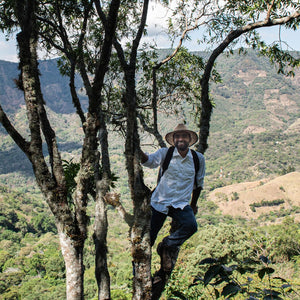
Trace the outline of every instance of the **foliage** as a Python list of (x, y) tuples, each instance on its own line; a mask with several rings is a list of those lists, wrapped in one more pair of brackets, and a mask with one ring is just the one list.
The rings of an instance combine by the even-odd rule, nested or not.
[(276, 199), (271, 201), (261, 200), (260, 202), (256, 202), (251, 204), (250, 205), (251, 210), (255, 212), (256, 211), (255, 208), (262, 207), (271, 206), (275, 206), (280, 205), (286, 202), (285, 201), (284, 199)]
[[(13, 240), (17, 240), (23, 237), (28, 233), (34, 233), (40, 235), (47, 232), (57, 233), (56, 228), (52, 214), (49, 215), (49, 210), (44, 202), (39, 197), (35, 198), (35, 197), (0, 186), (2, 191), (0, 205), (1, 210), (0, 217), (0, 223), (1, 229), (0, 236), (3, 238)], [(33, 205), (34, 209), (32, 210)]]
[(194, 277), (193, 283), (188, 288), (194, 290), (194, 297), (189, 296), (189, 298), (186, 297), (184, 292), (176, 290), (172, 291), (172, 295), (181, 299), (198, 299), (199, 295), (203, 299), (209, 295), (215, 299), (225, 298), (227, 299), (241, 295), (250, 299), (283, 299), (282, 297), (293, 295), (298, 295), (297, 291), (283, 278), (271, 276), (275, 270), (271, 267), (269, 259), (264, 256), (260, 256), (259, 260), (249, 260), (236, 264), (226, 265), (222, 257), (221, 259), (207, 258), (202, 260), (199, 264), (199, 266), (208, 264), (209, 266), (204, 275), (204, 277), (200, 274)]
[[(175, 290), (183, 291), (189, 300), (195, 295), (195, 299), (200, 299), (204, 292), (201, 284), (187, 289), (199, 272), (199, 262), (205, 257), (219, 257), (227, 255), (227, 263), (236, 264), (257, 252), (269, 253), (269, 259), (275, 262), (274, 269), (276, 274), (283, 269), (290, 262), (297, 273), (297, 258), (299, 261), (299, 248), (300, 236), (299, 225), (293, 220), (288, 219), (281, 225), (275, 225), (259, 228), (253, 233), (254, 226), (247, 223), (242, 227), (238, 223), (237, 219), (230, 220), (216, 214), (215, 207), (211, 207), (211, 210), (207, 210), (207, 217), (201, 214), (198, 220), (199, 225), (205, 222), (204, 216), (214, 221), (214, 225), (204, 225), (199, 227), (199, 231), (182, 247), (178, 262), (167, 290), (168, 295)], [(65, 291), (64, 280), (64, 266), (56, 237), (50, 234), (27, 234), (23, 239), (20, 235), (16, 240), (8, 241), (3, 234), (1, 238), (0, 265), (2, 283), (1, 292), (7, 298), (20, 295), (22, 299), (32, 294), (38, 299), (38, 290), (41, 297), (63, 299)], [(109, 266), (112, 282), (112, 295), (120, 299), (131, 298), (130, 290), (131, 266), (130, 254), (123, 250), (129, 248), (129, 243), (127, 239), (128, 229), (118, 217), (117, 213), (109, 210), (109, 221), (110, 225), (109, 238)], [(92, 300), (95, 296), (96, 284), (93, 278), (94, 268), (94, 251), (91, 237), (86, 241), (85, 252), (85, 264), (86, 268), (85, 277), (85, 297)], [(267, 287), (260, 282), (259, 276), (254, 274), (249, 274), (249, 277), (253, 276), (254, 280), (248, 283), (252, 287), (257, 284), (260, 289)], [(291, 270), (278, 276), (294, 283), (296, 275), (291, 275)], [(211, 206), (205, 201), (204, 196), (200, 203), (202, 208)], [(275, 279), (274, 285), (282, 284), (280, 280)], [(205, 270), (200, 275), (204, 279)], [(224, 224), (231, 221), (232, 225)], [(265, 274), (264, 281), (269, 274)], [(156, 254), (154, 249), (154, 261)], [(176, 299), (174, 293), (172, 297)]]
[[(75, 179), (80, 169), (80, 163), (76, 163), (72, 162), (73, 159), (69, 160), (71, 161), (63, 160), (63, 165), (66, 181), (68, 198), (70, 203), (72, 203), (72, 195), (77, 185)], [(110, 179), (111, 180), (110, 185), (111, 188), (115, 188), (115, 184), (117, 181), (119, 177), (114, 173), (112, 173)], [(93, 175), (90, 179), (90, 193), (93, 195), (95, 193), (95, 189), (94, 178)], [(101, 180), (103, 172), (101, 167), (100, 168), (99, 173), (99, 177)]]
[[(2, 281), (0, 299), (15, 299), (14, 297), (25, 299), (53, 298), (56, 294), (59, 298), (63, 298), (65, 294), (65, 275), (64, 262), (57, 241), (57, 237), (50, 233), (38, 237), (28, 233), (24, 238), (20, 239), (18, 252), (1, 251), (1, 283)], [(3, 239), (1, 245), (5, 242)]]
[(300, 252), (300, 225), (294, 219), (290, 217), (286, 217), (283, 222), (279, 225), (274, 225), (266, 227), (260, 228), (254, 233), (253, 239), (255, 242), (255, 246), (256, 250), (260, 252), (267, 253), (271, 260), (277, 262), (285, 262), (291, 260), (294, 256), (299, 256)]
[[(141, 52), (139, 65), (141, 76), (138, 82), (138, 95), (141, 108), (149, 108), (153, 109), (152, 99), (153, 79), (153, 72), (156, 71), (156, 86), (158, 94), (157, 105), (157, 109), (168, 116), (175, 115), (186, 120), (191, 118), (195, 123), (199, 122), (200, 110), (201, 112), (200, 99), (201, 92), (200, 81), (204, 67), (204, 61), (202, 57), (196, 53), (189, 52), (187, 48), (181, 47), (172, 59), (167, 60), (170, 56), (172, 51), (165, 51), (154, 49), (152, 51), (146, 50)], [(220, 76), (218, 72), (214, 70), (212, 77), (212, 82), (220, 82)], [(165, 56), (167, 61), (161, 64)], [(185, 115), (190, 114), (191, 116)]]
[(74, 191), (76, 187), (76, 183), (75, 178), (80, 169), (80, 163), (76, 163), (72, 162), (72, 158), (70, 161), (64, 160), (63, 161), (63, 165), (65, 177), (67, 188), (67, 193), (69, 201), (70, 202), (71, 202), (73, 191)]
[[(102, 27), (93, 25), (81, 27), (88, 20), (87, 13), (90, 13), (90, 20), (95, 21), (96, 19), (94, 10), (90, 10), (93, 5), (86, 5), (87, 1), (79, 2), (73, 2), (67, 1), (58, 6), (53, 7), (48, 3), (40, 2), (41, 6), (37, 13), (41, 31), (40, 33), (41, 43), (49, 51), (54, 48), (63, 52), (69, 63), (62, 65), (64, 74), (69, 75), (75, 74), (75, 68), (78, 68), (81, 72), (86, 71), (92, 74), (98, 69), (99, 63), (99, 49), (103, 40)], [(220, 39), (231, 30), (230, 23), (239, 27), (249, 21), (257, 20), (260, 13), (265, 13), (266, 7), (265, 5), (254, 7), (258, 10), (254, 12), (248, 3), (244, 6), (243, 1), (234, 2), (228, 1), (228, 6), (216, 14), (212, 13), (213, 21), (208, 23), (209, 27), (208, 31), (213, 33), (222, 32), (216, 37)], [(181, 85), (186, 89), (190, 89), (192, 96), (199, 99), (199, 71), (202, 67), (202, 63), (199, 58), (183, 53), (184, 62), (188, 62), (184, 69), (180, 63), (180, 70), (184, 70), (183, 74), (187, 74), (191, 77), (195, 75), (195, 80), (188, 80), (191, 78), (175, 78), (178, 72), (177, 65), (173, 67), (175, 71), (169, 73), (176, 79), (175, 83), (164, 80), (168, 74), (162, 67), (163, 75), (160, 79), (164, 86), (160, 86), (160, 90), (163, 91), (166, 85), (166, 91), (170, 93), (177, 88), (177, 84)], [(13, 241), (19, 241), (29, 233), (35, 233), (29, 225), (33, 224), (40, 231), (51, 229), (51, 222), (43, 222), (43, 217), (32, 218), (32, 223), (28, 223), (25, 215), (18, 216), (14, 211), (10, 211), (8, 223), (4, 218), (0, 219), (4, 226), (3, 235), (5, 239)], [(121, 9), (119, 20), (120, 27), (116, 35), (112, 34), (110, 36), (130, 38), (136, 34), (139, 22), (139, 14), (135, 14), (142, 7), (142, 2), (138, 2), (134, 1), (129, 3)], [(27, 264), (27, 258), (18, 258), (16, 263), (22, 271), (30, 276), (39, 276), (43, 277), (46, 271), (43, 262), (42, 254), (38, 252), (33, 252), (32, 259)], [(5, 22), (1, 25), (1, 29), (11, 31), (16, 24), (11, 11), (13, 1), (1, 2), (1, 17)], [(292, 57), (284, 54), (279, 48), (274, 47), (270, 48), (271, 52), (265, 52), (275, 61), (280, 60), (292, 67), (298, 65)], [(67, 183), (70, 187), (69, 198), (74, 188), (74, 178), (78, 171), (75, 166), (70, 164), (66, 166), (71, 175)], [(187, 104), (175, 106), (175, 113), (180, 112), (180, 109), (190, 111), (191, 107), (196, 108), (196, 112), (200, 111), (200, 104), (191, 102), (189, 107), (183, 107)], [(260, 43), (256, 34), (254, 32), (251, 44), (264, 50), (264, 45)], [(234, 179), (240, 180), (242, 176), (249, 177), (249, 169), (242, 173), (232, 172)], [(272, 17), (279, 15), (282, 7), (277, 5), (277, 1), (273, 1), (272, 6), (275, 2), (275, 16), (272, 9)], [(2, 268), (6, 271), (10, 270), (13, 258), (9, 258)], [(239, 161), (243, 155), (243, 151), (235, 151), (234, 161)], [(94, 191), (93, 181), (85, 177), (86, 181), (93, 182), (90, 186), (90, 192)], [(291, 28), (296, 29), (297, 22), (294, 21), (289, 24)], [(90, 124), (89, 122), (84, 122), (85, 118), (82, 111), (81, 117), (83, 125)], [(87, 171), (87, 176), (91, 176), (94, 170), (90, 167)], [(75, 217), (79, 217), (75, 221), (85, 220), (88, 218), (80, 218), (79, 210)], [(132, 14), (133, 18), (132, 22), (127, 22), (127, 16)], [(90, 118), (96, 103), (89, 108)], [(88, 84), (86, 84), (86, 92), (88, 93), (92, 90)], [(115, 100), (120, 93), (114, 91), (113, 96)], [(192, 69), (195, 64), (200, 65), (200, 69)], [(85, 73), (85, 83), (89, 81), (88, 74)], [(73, 33), (70, 39), (64, 34), (68, 33)], [(278, 69), (283, 73), (285, 64)], [(28, 290), (33, 290), (32, 285), (28, 284)], [(59, 35), (63, 36), (62, 40), (57, 39)], [(139, 107), (142, 113), (145, 107)], [(15, 219), (17, 222), (16, 226), (12, 223)], [(145, 92), (142, 96), (152, 94)], [(56, 15), (57, 12), (62, 12), (62, 15)], [(126, 121), (137, 121), (130, 118)], [(15, 292), (12, 288), (8, 293)], [(134, 56), (129, 59), (134, 62)], [(136, 94), (134, 89), (131, 96)], [(97, 47), (95, 52), (92, 46)], [(264, 164), (260, 169), (265, 169)], [(228, 99), (228, 93), (224, 94)], [(91, 154), (86, 157), (94, 157)], [(293, 2), (287, 1), (288, 5)], [(194, 59), (189, 61), (190, 56)], [(78, 66), (76, 61), (81, 62)], [(43, 19), (48, 21), (43, 23)], [(94, 81), (98, 84), (98, 79)], [(124, 86), (120, 89), (124, 91)], [(148, 96), (148, 101), (152, 98)], [(119, 109), (115, 111), (119, 114)], [(63, 174), (59, 178), (64, 178)], [(82, 168), (86, 167), (83, 163)], [(226, 232), (231, 239), (233, 238)], [(241, 16), (239, 12), (244, 13)], [(128, 49), (131, 43), (128, 43)], [(108, 8), (104, 5), (105, 10)], [(96, 99), (91, 97), (90, 100)], [(77, 92), (73, 90), (73, 94)]]

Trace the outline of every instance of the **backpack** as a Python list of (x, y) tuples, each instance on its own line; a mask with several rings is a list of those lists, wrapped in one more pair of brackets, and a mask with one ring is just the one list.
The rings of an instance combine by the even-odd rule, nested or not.
[[(159, 171), (158, 179), (157, 180), (157, 185), (165, 172), (168, 168), (169, 165), (172, 158), (175, 147), (174, 146), (170, 146), (172, 147), (169, 147), (165, 158), (161, 168)], [(193, 157), (194, 166), (195, 170), (195, 174), (194, 183), (196, 187), (196, 177), (199, 170), (200, 165), (199, 158), (197, 154), (194, 150), (190, 149)]]

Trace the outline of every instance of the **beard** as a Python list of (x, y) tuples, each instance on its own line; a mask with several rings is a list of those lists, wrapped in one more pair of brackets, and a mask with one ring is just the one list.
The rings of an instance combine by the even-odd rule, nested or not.
[(178, 150), (183, 151), (187, 150), (189, 146), (189, 143), (184, 141), (182, 142), (177, 142), (176, 141), (175, 146)]

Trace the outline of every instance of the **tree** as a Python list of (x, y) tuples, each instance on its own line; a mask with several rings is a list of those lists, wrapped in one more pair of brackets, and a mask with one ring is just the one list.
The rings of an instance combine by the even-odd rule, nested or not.
[[(95, 70), (94, 83), (89, 82), (84, 64), (84, 60), (82, 48), (88, 19), (92, 11), (94, 1), (71, 2), (55, 1), (46, 3), (30, 0), (24, 2), (16, 1), (9, 1), (1, 4), (2, 30), (12, 30), (17, 27), (20, 31), (17, 36), (20, 62), (19, 66), (21, 73), (19, 80), (19, 87), (24, 91), (30, 134), (30, 141), (28, 141), (16, 130), (0, 106), (0, 121), (15, 142), (27, 156), (32, 165), (37, 182), (51, 210), (54, 215), (66, 267), (67, 287), (67, 299), (83, 299), (83, 276), (84, 272), (83, 259), (83, 248), (87, 233), (88, 217), (85, 213), (91, 184), (91, 180), (96, 172), (97, 158), (97, 133), (101, 126), (101, 92), (105, 75), (109, 61), (120, 1), (114, 0), (108, 4), (107, 22), (104, 26), (104, 33)], [(61, 38), (57, 46), (62, 46), (70, 62), (70, 85), (73, 102), (82, 121), (85, 135), (82, 151), (81, 164), (76, 181), (77, 185), (73, 197), (73, 208), (67, 200), (67, 189), (63, 165), (58, 148), (55, 133), (48, 120), (40, 87), (37, 54), (39, 36), (46, 45), (56, 42), (57, 36)], [(75, 68), (78, 64), (85, 82), (89, 101), (87, 119), (84, 115), (75, 92), (74, 80)], [(64, 25), (64, 21), (68, 25), (76, 25), (79, 33), (70, 43)], [(47, 145), (50, 158), (50, 168), (48, 168), (43, 152), (43, 145), (41, 133), (42, 132)], [(58, 18), (58, 22), (51, 23), (54, 13)], [(77, 42), (78, 48), (74, 49), (70, 45)], [(72, 19), (76, 15), (76, 23), (69, 23)], [(59, 34), (51, 36), (45, 34), (55, 32)], [(104, 169), (103, 178), (108, 179), (105, 175), (108, 170)], [(103, 293), (109, 293), (109, 289), (102, 289)], [(96, 198), (102, 201), (101, 195)], [(48, 29), (52, 26), (53, 31)]]
[(256, 30), (257, 28), (285, 25), (288, 29), (296, 30), (300, 20), (299, 1), (249, 1), (242, 1), (228, 1), (216, 16), (219, 18), (211, 20), (211, 27), (215, 35), (212, 41), (222, 40), (212, 52), (206, 64), (204, 73), (201, 79), (201, 102), (202, 106), (200, 126), (200, 142), (197, 147), (200, 152), (204, 153), (207, 148), (207, 140), (209, 133), (209, 124), (213, 106), (209, 96), (209, 82), (211, 75), (212, 69), (218, 56), (231, 46), (241, 36), (245, 36), (245, 43), (255, 49), (257, 48), (261, 54), (269, 56), (271, 61), (278, 64), (278, 72), (289, 75), (293, 75), (293, 71), (289, 68), (294, 68), (300, 65), (300, 60), (296, 56), (294, 57), (288, 52), (283, 50), (279, 47), (278, 43), (268, 46), (261, 40)]
[[(169, 30), (174, 39), (180, 35), (179, 44), (175, 51), (167, 58), (153, 68), (153, 98), (152, 105), (154, 120), (156, 123), (157, 119), (156, 114), (158, 105), (156, 99), (158, 93), (156, 83), (156, 71), (164, 63), (175, 57), (180, 47), (183, 40), (189, 38), (188, 33), (204, 25), (208, 32), (209, 38), (202, 38), (202, 42), (204, 41), (215, 44), (216, 46), (203, 66), (204, 70), (200, 80), (200, 86), (201, 93), (200, 100), (201, 104), (196, 105), (201, 113), (199, 120), (200, 138), (196, 149), (203, 154), (208, 147), (207, 140), (209, 135), (210, 121), (213, 108), (213, 102), (209, 94), (209, 82), (214, 77), (213, 68), (218, 57), (221, 54), (226, 50), (232, 53), (232, 48), (236, 43), (237, 39), (241, 37), (245, 37), (245, 43), (255, 49), (259, 49), (260, 53), (269, 57), (271, 62), (278, 64), (278, 72), (288, 75), (293, 75), (293, 68), (300, 66), (300, 60), (296, 56), (294, 57), (288, 52), (282, 50), (277, 43), (267, 46), (260, 38), (256, 30), (256, 28), (284, 25), (289, 29), (296, 30), (300, 20), (299, 4), (298, 1), (261, 1), (230, 1), (222, 2), (210, 0), (204, 1), (199, 1), (179, 1), (169, 21)], [(158, 138), (159, 143), (162, 145), (159, 136), (156, 132), (157, 126), (154, 125), (152, 131)], [(161, 286), (161, 290), (165, 287)]]
[[(201, 28), (197, 39), (199, 43), (204, 43), (211, 45), (210, 54), (204, 65), (204, 71), (201, 77), (200, 83), (201, 87), (201, 104), (197, 104), (201, 109), (201, 114), (199, 124), (200, 132), (199, 130), (200, 139), (196, 149), (203, 154), (208, 147), (207, 140), (209, 135), (210, 119), (213, 108), (213, 102), (209, 94), (209, 81), (214, 78), (213, 74), (216, 61), (219, 55), (225, 52), (232, 53), (235, 46), (237, 46), (238, 41), (242, 42), (246, 45), (258, 50), (260, 54), (269, 56), (271, 63), (276, 63), (278, 67), (278, 72), (286, 75), (293, 76), (293, 69), (300, 66), (300, 61), (297, 55), (284, 50), (282, 46), (285, 42), (280, 40), (268, 45), (260, 37), (257, 29), (264, 27), (284, 26), (285, 28), (296, 31), (298, 28), (300, 20), (299, 1), (281, 1), (277, 0), (259, 1), (256, 0), (250, 1), (241, 0), (237, 1), (231, 1), (207, 0), (203, 1), (193, 0), (183, 0), (175, 3), (171, 17), (169, 19), (169, 33), (174, 43), (179, 37), (179, 48), (184, 40), (190, 40), (190, 33), (195, 30)], [(240, 47), (239, 51), (243, 52), (244, 48)], [(173, 1), (165, 1), (167, 5)]]

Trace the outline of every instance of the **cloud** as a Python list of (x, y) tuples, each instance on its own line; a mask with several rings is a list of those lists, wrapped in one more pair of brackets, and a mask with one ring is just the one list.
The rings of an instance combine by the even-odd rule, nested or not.
[(167, 48), (171, 46), (171, 43), (167, 35), (167, 25), (168, 19), (171, 15), (170, 9), (166, 9), (165, 7), (158, 3), (154, 3), (152, 2), (149, 7), (147, 18), (147, 35), (143, 37), (142, 42), (147, 42), (154, 43), (160, 48)]
[[(142, 43), (149, 43), (154, 44), (159, 48), (165, 48), (176, 47), (179, 39), (178, 38), (172, 46), (167, 34), (168, 20), (172, 15), (172, 7), (168, 9), (159, 3), (160, 2), (150, 2), (147, 19), (147, 35), (142, 38)], [(14, 61), (14, 62), (18, 61), (15, 36), (12, 36), (10, 40), (6, 41), (3, 33), (0, 33), (0, 60)], [(289, 44), (288, 50), (300, 50), (300, 46), (299, 31), (286, 30), (283, 26), (280, 33), (281, 40)], [(207, 49), (205, 44), (198, 45), (197, 40), (202, 37), (201, 31), (194, 31), (190, 33), (191, 40), (185, 41), (183, 45), (192, 51), (199, 51)], [(262, 28), (259, 31), (264, 40), (269, 44), (279, 40), (279, 30), (277, 26), (275, 27)], [(172, 5), (175, 5), (177, 1), (171, 1)], [(43, 57), (42, 53), (39, 54)], [(287, 44), (281, 44), (284, 46)]]
[(7, 41), (3, 33), (1, 33), (0, 36), (0, 59), (3, 60), (14, 62), (16, 62), (18, 61), (18, 57), (17, 53), (16, 44), (15, 38), (11, 38), (11, 39)]

